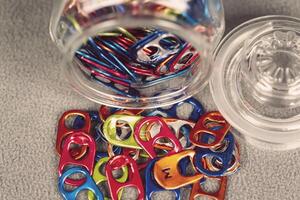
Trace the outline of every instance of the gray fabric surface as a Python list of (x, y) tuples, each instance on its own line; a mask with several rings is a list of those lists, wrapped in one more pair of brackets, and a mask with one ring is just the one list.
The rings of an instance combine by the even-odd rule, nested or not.
[[(56, 127), (59, 116), (66, 110), (75, 108), (84, 109), (95, 109), (99, 106), (78, 95), (70, 89), (64, 80), (60, 64), (62, 56), (51, 41), (48, 32), (48, 27), (52, 4), (52, 0), (0, 0), (0, 92), (1, 96), (0, 105), (0, 200), (25, 199), (61, 199), (57, 190), (57, 172), (58, 158), (54, 149), (56, 137)], [(232, 200), (272, 200), (276, 199), (283, 200), (295, 200), (300, 199), (300, 150), (284, 152), (274, 152), (262, 151), (242, 142), (241, 146), (242, 152), (242, 168), (238, 173), (230, 178), (226, 198)], [(251, 18), (269, 14), (280, 14), (296, 16), (300, 17), (300, 0), (225, 0), (227, 30)], [(208, 88), (204, 91), (200, 92), (198, 96), (208, 110), (215, 110)], [(164, 195), (159, 195), (158, 199), (162, 199)]]

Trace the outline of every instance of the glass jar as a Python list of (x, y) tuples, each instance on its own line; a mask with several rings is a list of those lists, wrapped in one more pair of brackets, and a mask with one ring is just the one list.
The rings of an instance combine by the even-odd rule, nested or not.
[(215, 70), (210, 84), (214, 100), (218, 108), (223, 115), (241, 134), (249, 142), (260, 148), (275, 150), (286, 150), (300, 147), (300, 19), (286, 16), (267, 16), (251, 20), (239, 26), (226, 36), (219, 45), (216, 50), (215, 57), (215, 65), (218, 66)]
[(224, 16), (222, 0), (70, 0), (60, 1), (55, 2), (50, 25), (50, 32), (52, 38), (64, 55), (64, 66), (66, 77), (75, 90), (92, 101), (110, 106), (126, 108), (151, 108), (170, 105), (186, 99), (205, 87), (210, 77), (212, 70), (211, 60), (213, 51), (223, 34), (224, 30)]

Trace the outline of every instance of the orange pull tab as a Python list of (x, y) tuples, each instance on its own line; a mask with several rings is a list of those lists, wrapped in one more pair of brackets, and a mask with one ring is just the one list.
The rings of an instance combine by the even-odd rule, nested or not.
[(191, 162), (193, 162), (193, 159), (196, 153), (194, 150), (187, 150), (174, 154), (164, 157), (157, 161), (154, 166), (154, 176), (158, 184), (164, 188), (170, 190), (177, 189), (194, 183), (199, 181), (199, 180), (203, 178), (203, 174), (197, 173), (196, 175), (192, 176), (185, 176), (181, 175), (179, 167), (179, 162), (184, 158), (189, 157)]
[(219, 180), (220, 184), (219, 190), (214, 193), (208, 193), (203, 190), (199, 182), (193, 184), (192, 191), (191, 189), (190, 199), (188, 200), (193, 200), (197, 198), (198, 197), (207, 197), (213, 200), (224, 200), (225, 198), (226, 189), (227, 185), (227, 177), (209, 177), (209, 179), (212, 179)]
[[(84, 132), (88, 134), (90, 133), (91, 123), (91, 121), (89, 113), (87, 112), (82, 111), (78, 110), (72, 110), (65, 112), (61, 117), (59, 121), (57, 135), (56, 145), (56, 149), (59, 155), (61, 155), (63, 140), (70, 134), (76, 131), (77, 132)], [(84, 118), (85, 122), (84, 127), (77, 129), (68, 128), (66, 125), (66, 120), (72, 116), (81, 116)], [(86, 150), (87, 149), (82, 149), (82, 153), (84, 154)], [(78, 157), (81, 157), (79, 154)]]
[[(209, 112), (211, 113), (207, 113), (200, 118), (193, 129), (192, 130), (190, 134), (190, 141), (196, 146), (203, 148), (213, 148), (218, 146), (223, 140), (227, 133), (231, 127), (231, 126), (222, 116), (219, 112)], [(204, 136), (205, 134), (209, 134), (213, 136), (214, 137), (214, 141), (210, 143), (208, 143), (201, 141), (201, 136)], [(211, 129), (215, 127), (220, 127), (220, 129), (214, 130)]]

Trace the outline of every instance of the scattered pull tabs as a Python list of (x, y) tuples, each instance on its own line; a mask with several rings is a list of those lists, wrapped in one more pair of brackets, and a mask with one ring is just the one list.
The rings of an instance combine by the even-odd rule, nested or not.
[[(194, 200), (198, 197), (206, 197), (213, 200), (224, 200), (225, 198), (226, 189), (227, 185), (227, 177), (209, 177), (209, 179), (215, 179), (219, 181), (220, 185), (219, 190), (213, 193), (208, 193), (203, 190), (201, 186), (202, 183), (203, 185), (203, 182), (199, 183), (201, 182), (194, 183), (191, 191), (189, 200)], [(205, 181), (208, 179), (206, 178), (204, 179), (206, 179)]]
[[(74, 167), (65, 171), (59, 178), (59, 182), (58, 187), (61, 194), (65, 200), (75, 200), (77, 196), (79, 193), (80, 192), (84, 190), (87, 190), (93, 194), (96, 200), (104, 200), (103, 195), (94, 181), (90, 175), (89, 172), (82, 168), (78, 167)], [(65, 190), (64, 186), (65, 182), (68, 178), (70, 176), (77, 173), (79, 173), (84, 175), (85, 177), (85, 182), (72, 191), (69, 191)]]
[[(182, 148), (181, 144), (174, 134), (172, 132), (168, 126), (165, 121), (158, 117), (152, 116), (154, 117), (146, 117), (138, 121), (135, 127), (134, 132), (134, 136), (136, 141), (149, 155), (152, 159), (157, 157), (158, 156), (154, 149), (155, 144), (158, 140), (163, 138), (167, 138), (172, 142), (173, 146), (173, 150), (169, 152), (168, 153), (167, 155), (173, 154), (178, 152), (182, 150)], [(158, 134), (156, 134), (153, 138), (149, 138), (149, 139), (150, 140), (146, 141), (141, 138), (141, 133), (145, 127), (150, 125), (154, 123), (158, 123), (160, 125), (160, 129)]]
[[(90, 133), (91, 125), (91, 119), (89, 113), (87, 112), (82, 111), (78, 110), (71, 110), (64, 113), (59, 120), (57, 133), (56, 148), (57, 151), (59, 155), (61, 155), (62, 147), (64, 139), (70, 134), (76, 132), (74, 131), (84, 132), (88, 134)], [(83, 127), (79, 127), (78, 129), (72, 128), (67, 127), (66, 124), (67, 119), (72, 116), (81, 116), (83, 117), (85, 122)], [(77, 158), (79, 158), (84, 154), (86, 150), (84, 146), (82, 150), (83, 151), (79, 154), (81, 155), (76, 155)]]
[[(65, 141), (64, 147), (62, 151), (58, 169), (59, 173), (59, 176), (61, 176), (63, 172), (64, 168), (70, 165), (80, 166), (84, 168), (92, 175), (93, 171), (94, 161), (96, 150), (96, 145), (92, 137), (83, 132), (74, 132), (67, 137)], [(71, 146), (74, 144), (84, 146), (89, 150), (85, 152), (85, 154), (82, 159), (77, 160), (72, 156), (71, 151)], [(70, 179), (66, 179), (66, 183), (70, 185), (75, 186), (82, 185), (85, 181), (85, 179), (75, 180)]]
[[(158, 185), (153, 175), (153, 169), (155, 162), (159, 159), (153, 159), (148, 165), (145, 171), (145, 176), (146, 196), (146, 200), (151, 200), (151, 198), (152, 194), (156, 192), (164, 191), (166, 190), (159, 185)], [(176, 200), (180, 200), (180, 189), (172, 190), (175, 194), (175, 198)]]
[[(135, 162), (133, 159), (127, 156), (123, 155), (119, 155), (114, 157), (113, 157), (107, 162), (106, 169), (106, 175), (108, 182), (109, 188), (111, 195), (112, 200), (118, 200), (118, 195), (121, 190), (126, 187), (134, 187), (138, 190), (138, 195), (137, 199), (142, 200), (144, 200), (144, 189), (142, 181), (140, 176), (139, 171)], [(128, 169), (128, 179), (123, 183), (118, 182), (113, 176), (112, 172), (123, 167), (127, 167)]]
[(194, 150), (187, 150), (179, 152), (179, 153), (168, 156), (162, 158), (156, 162), (155, 162), (153, 171), (155, 179), (160, 186), (166, 189), (172, 190), (174, 189), (178, 189), (185, 186), (192, 184), (199, 181), (199, 180), (203, 178), (203, 174), (199, 173), (195, 175), (191, 176), (183, 176), (180, 172), (179, 166), (179, 162), (183, 159), (187, 157), (189, 157), (190, 161), (193, 162), (193, 159), (196, 153)]
[[(203, 148), (213, 148), (218, 146), (222, 141), (228, 132), (231, 127), (229, 123), (225, 120), (219, 112), (209, 112), (201, 117), (192, 130), (190, 134), (190, 140), (195, 146)], [(201, 140), (204, 134), (205, 135), (208, 134), (212, 136), (214, 141), (210, 143), (208, 141), (207, 143), (202, 140)], [(211, 128), (216, 126), (217, 125), (223, 127), (221, 128), (216, 130), (212, 130)]]
[[(97, 185), (103, 182), (107, 181), (107, 179), (106, 175), (103, 175), (100, 170), (101, 166), (106, 164), (110, 158), (108, 157), (103, 157), (105, 158), (101, 158), (96, 164), (93, 171), (93, 175), (92, 177)], [(128, 177), (128, 171), (127, 167), (123, 167), (122, 169), (123, 173), (121, 177), (117, 179), (118, 181), (122, 183), (126, 181)], [(88, 194), (88, 200), (95, 200), (95, 197), (93, 193), (89, 191)], [(120, 200), (122, 195), (122, 191), (123, 191), (122, 189), (118, 195), (118, 199)], [(104, 200), (109, 200), (109, 198), (108, 197), (104, 197)]]
[[(122, 147), (137, 149), (142, 149), (135, 140), (134, 137), (133, 131), (136, 123), (142, 118), (142, 116), (138, 116), (120, 115), (111, 115), (104, 123), (103, 128), (103, 132), (108, 142), (114, 145)], [(124, 139), (118, 138), (117, 133), (117, 126), (116, 126), (118, 121), (125, 122), (128, 124), (131, 130), (131, 133), (129, 137)]]

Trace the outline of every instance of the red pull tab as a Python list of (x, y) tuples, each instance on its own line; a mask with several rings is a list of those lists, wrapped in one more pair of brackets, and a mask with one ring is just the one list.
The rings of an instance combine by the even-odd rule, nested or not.
[[(56, 149), (59, 155), (61, 155), (62, 147), (64, 139), (70, 134), (76, 132), (81, 132), (90, 133), (91, 123), (91, 121), (89, 113), (83, 111), (77, 110), (72, 110), (65, 112), (61, 117), (59, 121), (57, 135), (56, 145)], [(71, 129), (66, 126), (66, 123), (65, 123), (68, 117), (72, 116), (73, 115), (78, 116), (78, 115), (83, 117), (85, 121), (84, 127), (74, 130), (76, 129)], [(76, 151), (76, 157), (79, 158), (86, 152), (86, 147), (83, 147), (80, 153), (77, 152), (79, 151)]]
[(203, 190), (199, 182), (193, 184), (193, 185), (190, 196), (190, 200), (193, 200), (197, 198), (198, 197), (208, 197), (209, 199), (216, 200), (224, 200), (225, 198), (226, 189), (227, 185), (227, 177), (209, 177), (209, 179), (212, 179), (219, 180), (220, 184), (219, 190), (214, 193), (208, 193)]
[[(213, 148), (218, 146), (223, 140), (227, 133), (231, 127), (229, 123), (225, 120), (219, 112), (209, 112), (211, 113), (207, 113), (200, 118), (193, 129), (192, 130), (190, 134), (190, 141), (196, 146), (203, 148)], [(205, 135), (203, 134), (209, 134), (213, 136), (214, 136), (214, 141), (211, 143), (202, 142), (201, 139), (201, 135)], [(218, 126), (222, 127), (221, 128), (217, 130), (211, 130), (211, 127), (216, 127)]]
[[(138, 121), (138, 122), (135, 127), (134, 133), (135, 139), (140, 146), (147, 152), (152, 159), (156, 157), (157, 157), (157, 153), (155, 152), (154, 147), (157, 141), (162, 138), (167, 138), (172, 142), (174, 146), (172, 151), (169, 151), (167, 155), (173, 154), (178, 152), (182, 150), (182, 146), (178, 139), (177, 138), (172, 132), (168, 126), (165, 121), (160, 118), (155, 116), (150, 116), (152, 117), (146, 117)], [(151, 138), (147, 141), (141, 139), (140, 134), (143, 129), (144, 125), (148, 126), (154, 123), (159, 123), (160, 127), (160, 130), (158, 134), (157, 134), (152, 138)]]
[[(128, 187), (134, 187), (137, 189), (138, 193), (138, 198), (136, 199), (143, 200), (144, 200), (144, 191), (143, 184), (140, 177), (139, 171), (135, 162), (131, 157), (123, 155), (119, 155), (114, 157), (113, 157), (107, 162), (106, 169), (106, 175), (109, 187), (112, 200), (118, 200), (118, 194), (123, 188)], [(122, 183), (118, 182), (113, 176), (113, 170), (115, 170), (120, 169), (124, 167), (127, 166), (128, 168), (128, 178), (126, 182)]]
[[(87, 134), (83, 132), (74, 132), (67, 137), (61, 153), (61, 157), (60, 159), (58, 171), (59, 171), (59, 176), (61, 176), (63, 172), (63, 170), (69, 165), (73, 165), (80, 166), (84, 167), (92, 176), (93, 171), (95, 154), (96, 152), (96, 146), (95, 142), (92, 137)], [(86, 151), (84, 157), (78, 160), (79, 159), (74, 158), (71, 153), (71, 145), (74, 144), (85, 146), (89, 149)], [(85, 179), (75, 180), (70, 179), (66, 179), (66, 183), (73, 186), (77, 186), (82, 185), (85, 181)]]
[(142, 161), (139, 161), (140, 157), (141, 157), (144, 155), (141, 155), (141, 151), (143, 150), (139, 149), (134, 149), (126, 148), (122, 148), (122, 151), (123, 155), (128, 156), (129, 156), (134, 160), (136, 161), (138, 169), (141, 170), (147, 167), (149, 163), (150, 163), (152, 159), (147, 155), (147, 157), (144, 156), (145, 161), (140, 162)]

